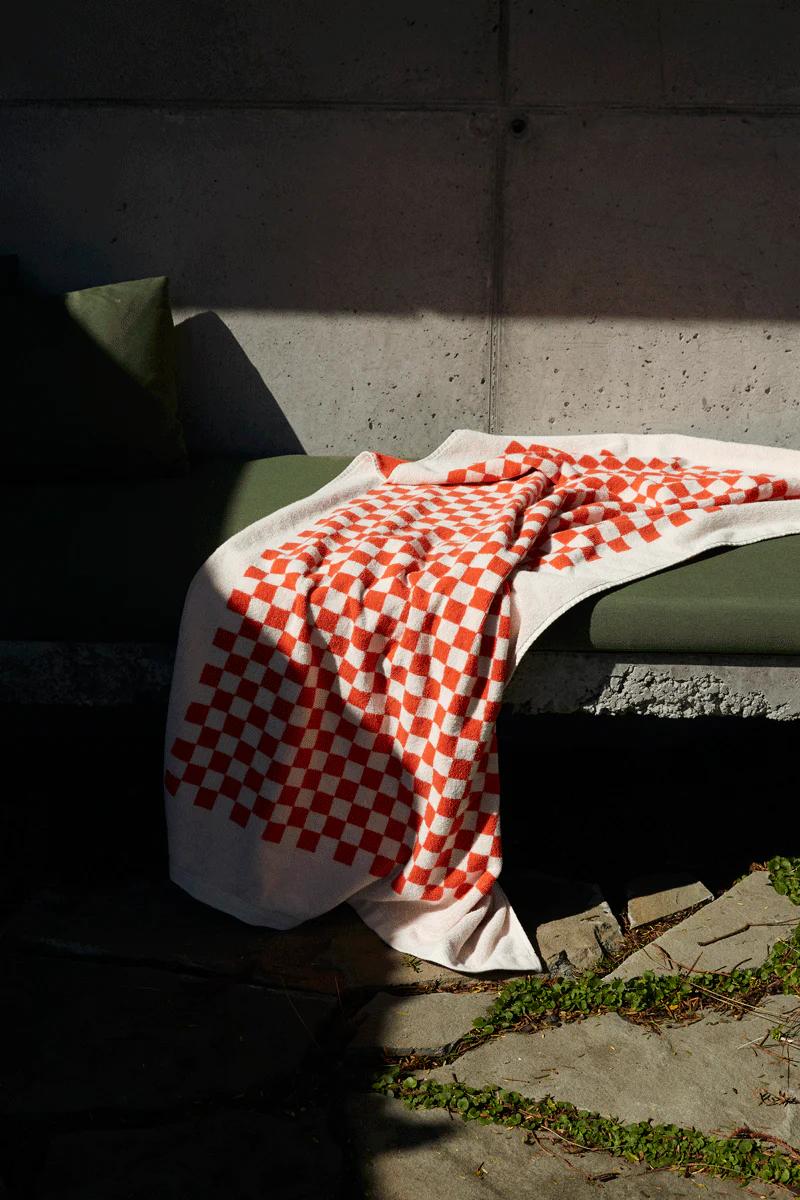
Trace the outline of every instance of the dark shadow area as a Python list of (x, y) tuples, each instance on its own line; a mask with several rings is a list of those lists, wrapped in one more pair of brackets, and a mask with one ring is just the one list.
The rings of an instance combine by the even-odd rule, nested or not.
[[(39, 282), (55, 291), (103, 280), (168, 274), (176, 305), (261, 312), (489, 314), (491, 303), (490, 271), (497, 237), (504, 240), (504, 309), (507, 315), (761, 320), (796, 320), (800, 303), (800, 159), (796, 152), (796, 117), (701, 113), (643, 114), (610, 111), (583, 115), (527, 114), (527, 132), (519, 138), (493, 116), (476, 123), (468, 112), (268, 111), (190, 109), (179, 113), (134, 107), (113, 109), (10, 109), (5, 113), (4, 182), (0, 224)], [(496, 138), (507, 139), (504, 190), (505, 232), (491, 222), (491, 198)]]
[[(794, 732), (791, 724), (757, 718), (705, 718), (677, 720), (637, 717), (539, 716), (523, 719), (502, 715), (498, 727), (501, 766), (504, 886), (532, 870), (570, 880), (598, 882), (613, 908), (624, 908), (625, 882), (634, 876), (669, 871), (694, 873), (713, 890), (727, 887), (753, 863), (800, 850), (785, 778), (791, 778)], [(2, 865), (3, 900), (50, 885), (99, 888), (126, 879), (166, 879), (167, 853), (162, 794), (164, 707), (140, 705), (101, 709), (6, 707), (2, 713), (6, 759), (11, 765), (5, 803), (0, 808), (4, 828), (0, 844), (14, 851)], [(30, 762), (43, 764), (32, 773)]]
[(85, 888), (132, 879), (156, 880), (165, 877), (167, 864), (166, 832), (162, 799), (164, 707), (127, 705), (110, 708), (73, 708), (65, 706), (2, 706), (0, 710), (3, 750), (8, 769), (0, 813), (0, 845), (3, 854), (0, 870), (0, 904), (6, 912), (42, 888)]
[(248, 525), (322, 487), (346, 465), (350, 458), (286, 456), (249, 462), (226, 459), (198, 462), (181, 478), (108, 483), (16, 484), (4, 489), (8, 552), (21, 579), (33, 579), (41, 572), (41, 537), (49, 539), (49, 572), (58, 582), (57, 603), (49, 589), (7, 588), (0, 596), (0, 618), (7, 638), (41, 640), (175, 642), (186, 592), (194, 574), (219, 545)]
[(465, 5), (461, 0), (390, 0), (379, 6), (371, 0), (351, 0), (331, 6), (311, 0), (264, 4), (235, 0), (221, 7), (206, 0), (198, 4), (177, 0), (166, 9), (156, 0), (133, 0), (123, 7), (90, 2), (83, 20), (75, 21), (69, 12), (36, 0), (18, 15), (17, 54), (3, 66), (4, 95), (16, 98), (63, 97), (68, 99), (110, 97), (160, 101), (201, 100), (208, 103), (349, 101), (430, 102), (462, 96), (467, 104), (495, 97), (500, 0), (483, 0)]
[(714, 890), (726, 888), (752, 864), (778, 854), (797, 854), (800, 844), (793, 816), (793, 798), (783, 781), (791, 776), (795, 736), (792, 725), (764, 719), (708, 718), (677, 720), (573, 715), (569, 716), (501, 717), (499, 724), (504, 862), (504, 880), (513, 891), (515, 878), (532, 869), (573, 880), (597, 882), (613, 909), (625, 909), (625, 882), (639, 875), (688, 872)]
[(96, 281), (168, 274), (175, 306), (260, 312), (488, 312), (491, 294), (489, 283), (492, 139), (472, 128), (469, 114), (303, 110), (191, 109), (175, 114), (161, 109), (93, 107), (85, 110), (21, 108), (5, 112), (4, 187), (0, 202), (0, 227), (38, 285), (57, 292)]
[(3, 408), (4, 482), (81, 482), (85, 480), (113, 481), (140, 478), (181, 476), (187, 468), (181, 429), (177, 420), (172, 326), (166, 290), (161, 280), (144, 280), (116, 289), (92, 288), (79, 295), (50, 295), (19, 287), (12, 276), (0, 291), (0, 346), (8, 402)]
[(505, 310), (509, 315), (556, 315), (578, 317), (685, 318), (743, 320), (795, 320), (800, 310), (800, 214), (795, 200), (800, 179), (796, 119), (686, 113), (676, 115), (608, 113), (579, 116), (531, 117), (526, 138), (509, 146), (506, 187)]
[(189, 452), (194, 459), (205, 457), (251, 458), (304, 453), (302, 444), (276, 400), (232, 333), (216, 313), (205, 312), (180, 322), (175, 329), (180, 408)]
[[(282, 935), (252, 928), (191, 900), (176, 889), (165, 905), (166, 839), (161, 788), (163, 707), (106, 709), (6, 708), (1, 713), (8, 781), (0, 811), (0, 915), (4, 920), (37, 894), (52, 905), (51, 944), (4, 944), (5, 1028), (15, 1030), (5, 1070), (18, 1076), (29, 1060), (39, 1062), (36, 1085), (54, 1098), (47, 1110), (9, 1111), (0, 1124), (0, 1174), (13, 1200), (44, 1200), (68, 1185), (110, 1197), (157, 1195), (248, 1198), (271, 1191), (298, 1200), (353, 1200), (370, 1194), (371, 1162), (429, 1147), (448, 1157), (457, 1128), (444, 1112), (423, 1122), (411, 1118), (398, 1103), (368, 1095), (377, 1057), (346, 1063), (342, 1048), (358, 1010), (377, 985), (331, 994), (328, 1012), (308, 1054), (289, 1076), (272, 1079), (273, 1051), (296, 1028), (294, 1012), (264, 1022), (261, 1007), (284, 1000), (280, 988), (259, 990), (255, 946)], [(506, 885), (511, 893), (532, 867), (572, 881), (597, 880), (614, 908), (623, 905), (626, 878), (667, 869), (689, 870), (712, 888), (727, 886), (755, 860), (797, 849), (791, 795), (780, 789), (792, 760), (793, 729), (763, 720), (663, 721), (619, 718), (543, 717), (499, 722)], [(331, 933), (326, 916), (306, 945), (307, 963), (320, 976), (317, 955)], [(167, 1078), (171, 1097), (144, 1104), (148, 1079)], [(295, 990), (290, 1002), (316, 1012), (314, 996)], [(116, 900), (107, 913), (96, 904), (105, 887)], [(219, 1080), (218, 1090), (203, 1091), (205, 1077)], [(74, 1102), (72, 1069), (83, 1102)], [(119, 895), (130, 897), (130, 911), (120, 909)], [(85, 1097), (112, 1095), (104, 1106)], [(52, 1047), (63, 1029), (63, 1049)]]

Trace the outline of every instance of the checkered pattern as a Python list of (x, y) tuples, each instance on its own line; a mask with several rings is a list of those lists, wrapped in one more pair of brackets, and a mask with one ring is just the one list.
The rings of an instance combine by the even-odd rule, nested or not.
[(577, 458), (549, 447), (512, 441), (497, 458), (451, 471), (438, 483), (404, 485), (391, 481), (396, 460), (381, 460), (386, 482), (328, 515), (279, 548), (264, 550), (227, 599), (228, 619), (217, 631), (180, 731), (168, 755), (168, 793), (203, 811), (222, 807), (234, 828), (272, 844), (326, 856), (362, 875), (390, 879), (395, 894), (427, 902), (491, 890), (501, 864), (498, 769), (494, 730), (509, 660), (511, 582), (516, 569), (564, 572), (661, 538), (702, 512), (789, 496), (786, 480), (660, 460), (619, 459), (606, 451)]

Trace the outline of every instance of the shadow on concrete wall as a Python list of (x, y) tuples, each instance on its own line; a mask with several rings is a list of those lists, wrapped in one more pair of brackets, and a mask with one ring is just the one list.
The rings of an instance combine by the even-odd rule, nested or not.
[[(519, 136), (511, 130), (510, 111), (315, 109), (33, 105), (0, 111), (0, 138), (5, 137), (0, 227), (36, 282), (51, 292), (166, 273), (177, 318), (214, 310), (242, 348), (240, 360), (213, 324), (187, 328), (183, 366), (194, 387), (186, 411), (194, 451), (256, 455), (301, 445), (312, 454), (347, 453), (372, 445), (412, 458), (429, 452), (454, 428), (665, 431), (780, 445), (797, 443), (794, 345), (780, 345), (778, 334), (795, 336), (800, 310), (800, 177), (796, 115), (604, 110), (562, 113), (522, 112)], [(717, 323), (705, 338), (695, 322)]]
[[(167, 273), (176, 307), (287, 313), (489, 313), (493, 263), (504, 260), (503, 310), (510, 316), (610, 315), (642, 317), (796, 318), (800, 308), (800, 160), (796, 152), (796, 118), (775, 116), (603, 113), (585, 116), (528, 114), (525, 132), (516, 138), (497, 114), (475, 118), (460, 112), (215, 111), (146, 109), (18, 109), (3, 114), (5, 200), (0, 204), (5, 235), (37, 280), (51, 290), (65, 290), (116, 279)], [(497, 138), (505, 145), (502, 220), (492, 202)]]
[[(233, 334), (216, 313), (206, 312), (180, 322), (176, 327), (176, 345), (181, 411), (189, 452), (197, 458), (212, 447), (216, 457), (253, 457), (305, 453), (300, 440), (271, 392)], [(219, 409), (224, 409), (225, 420), (220, 422)]]
[(505, 205), (505, 310), (509, 315), (614, 316), (642, 318), (696, 317), (740, 320), (796, 318), (800, 309), (800, 213), (796, 201), (800, 179), (796, 120), (733, 115), (605, 113), (600, 115), (536, 117), (508, 151)]

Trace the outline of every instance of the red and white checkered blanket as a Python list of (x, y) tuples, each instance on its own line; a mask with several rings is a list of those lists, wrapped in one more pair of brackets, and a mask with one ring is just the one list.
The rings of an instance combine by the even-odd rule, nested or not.
[(741, 544), (800, 530), (800, 452), (671, 436), (590, 435), (542, 439), (458, 431), (424, 460), (409, 463), (364, 451), (329, 486), (249, 527), (221, 547), (198, 573), (187, 598), (174, 677), (167, 740), (166, 794), (172, 879), (193, 895), (250, 923), (286, 930), (347, 900), (379, 935), (396, 948), (459, 970), (539, 969), (537, 954), (497, 884), (502, 862), (495, 724), (505, 684), (526, 649), (553, 619), (588, 595), (653, 572), (716, 546)]

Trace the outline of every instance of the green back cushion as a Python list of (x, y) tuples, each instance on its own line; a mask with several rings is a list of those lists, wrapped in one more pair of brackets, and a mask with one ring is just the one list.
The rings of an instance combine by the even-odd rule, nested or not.
[(0, 300), (4, 371), (8, 387), (4, 418), (5, 478), (16, 481), (132, 478), (181, 474), (187, 470), (186, 452), (177, 407), (173, 326), (166, 279), (159, 277), (90, 288), (48, 300), (19, 295)]

